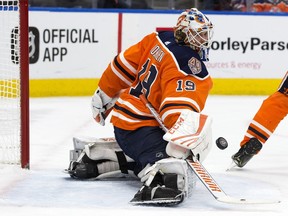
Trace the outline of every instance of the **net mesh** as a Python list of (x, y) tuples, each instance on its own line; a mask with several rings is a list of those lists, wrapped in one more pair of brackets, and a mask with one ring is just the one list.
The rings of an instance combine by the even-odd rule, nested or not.
[(19, 164), (20, 162), (20, 86), (19, 45), (19, 12), (18, 1), (10, 1), (0, 1), (0, 74), (0, 163)]

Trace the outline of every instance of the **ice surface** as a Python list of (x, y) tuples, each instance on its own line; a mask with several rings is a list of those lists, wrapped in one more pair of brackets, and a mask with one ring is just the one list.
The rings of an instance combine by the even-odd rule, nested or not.
[(186, 214), (193, 215), (210, 216), (259, 215), (264, 216), (287, 215), (288, 209), (288, 124), (287, 119), (283, 120), (263, 148), (260, 154), (256, 156), (243, 168), (226, 171), (231, 162), (231, 155), (236, 152), (250, 121), (266, 96), (209, 96), (204, 113), (213, 116), (213, 141), (220, 136), (225, 137), (230, 145), (224, 150), (218, 149), (215, 144), (203, 164), (210, 173), (228, 195), (241, 198), (260, 199), (281, 199), (281, 204), (252, 205), (232, 204), (220, 203), (214, 199), (202, 184), (198, 181), (192, 197), (176, 207), (152, 207), (134, 206), (128, 203), (140, 187), (141, 183), (134, 179), (126, 179), (106, 181), (75, 181), (62, 171), (69, 166), (69, 150), (73, 148), (72, 140), (73, 136), (106, 137), (113, 137), (113, 129), (109, 121), (105, 127), (97, 125), (91, 117), (90, 102), (90, 97), (66, 97), (44, 98), (31, 98), (30, 103), (31, 109), (30, 113), (31, 123), (30, 133), (31, 147), (31, 170), (25, 170), (12, 166), (0, 166), (0, 216), (7, 216), (13, 215), (29, 216), (33, 215), (40, 216), (65, 215), (69, 216), (90, 215), (104, 216), (109, 215), (134, 216), (161, 215), (165, 216)]

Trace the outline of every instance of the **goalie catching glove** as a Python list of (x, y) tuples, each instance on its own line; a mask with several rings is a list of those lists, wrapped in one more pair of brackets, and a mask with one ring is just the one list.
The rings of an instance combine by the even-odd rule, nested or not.
[(169, 142), (166, 148), (167, 154), (171, 156), (176, 158), (180, 158), (184, 159), (188, 157), (191, 151), (194, 157), (201, 162), (205, 159), (209, 152), (212, 146), (212, 132), (211, 127), (212, 121), (211, 117), (195, 112), (188, 110), (184, 110), (181, 114), (176, 122), (171, 129), (167, 131), (163, 138), (165, 140)]
[(111, 98), (104, 92), (99, 88), (98, 88), (92, 97), (91, 105), (93, 117), (96, 121), (98, 123), (103, 126), (105, 125), (105, 120), (108, 115), (115, 104), (116, 100), (117, 102), (118, 97)]

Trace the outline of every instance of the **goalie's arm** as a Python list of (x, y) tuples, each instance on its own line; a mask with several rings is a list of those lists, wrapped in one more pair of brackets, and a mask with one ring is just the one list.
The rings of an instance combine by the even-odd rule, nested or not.
[(93, 96), (92, 97), (91, 105), (93, 117), (97, 123), (98, 123), (103, 126), (105, 125), (105, 120), (113, 108), (114, 105), (118, 98), (117, 96), (113, 98), (110, 97), (103, 91), (99, 87), (95, 92)]
[[(122, 52), (113, 59), (106, 69), (102, 75), (98, 85), (99, 87), (95, 92), (92, 98), (92, 107), (93, 117), (100, 125), (105, 125), (105, 119), (109, 114), (113, 107), (121, 92), (125, 89), (131, 86), (135, 80), (137, 75), (137, 71), (138, 63), (140, 59), (142, 49), (141, 48), (141, 42), (129, 48)], [(135, 53), (139, 53), (138, 55)]]

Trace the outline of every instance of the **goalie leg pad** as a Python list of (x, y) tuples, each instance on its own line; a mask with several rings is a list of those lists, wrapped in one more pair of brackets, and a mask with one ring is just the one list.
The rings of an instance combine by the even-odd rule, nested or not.
[(188, 149), (182, 147), (178, 145), (172, 144), (174, 143), (169, 142), (166, 147), (166, 152), (169, 156), (180, 159), (186, 159), (191, 153), (192, 152)]
[(70, 150), (70, 160), (73, 161), (77, 161), (77, 159), (79, 160), (81, 154), (85, 147), (86, 146), (100, 145), (100, 143), (103, 149), (104, 147), (104, 146), (111, 149), (112, 148), (120, 148), (114, 137), (104, 138), (85, 137), (73, 137), (73, 143), (74, 149), (72, 150)]
[[(74, 146), (74, 150), (70, 151), (70, 164), (68, 170), (67, 170), (71, 177), (75, 178), (84, 179), (88, 179), (93, 178), (98, 179), (112, 177), (121, 177), (125, 176), (130, 175), (134, 176), (133, 171), (135, 166), (135, 162), (130, 158), (124, 154), (115, 140), (93, 139), (85, 139), (73, 138)], [(75, 157), (78, 155), (78, 158)]]
[(161, 200), (168, 200), (173, 201), (178, 200), (178, 203), (182, 201), (184, 197), (191, 196), (192, 190), (195, 186), (196, 182), (196, 177), (194, 173), (189, 169), (185, 160), (178, 159), (172, 158), (168, 158), (157, 161), (153, 166), (146, 166), (138, 175), (138, 176), (144, 184), (131, 201), (133, 203), (147, 203), (158, 202)]

